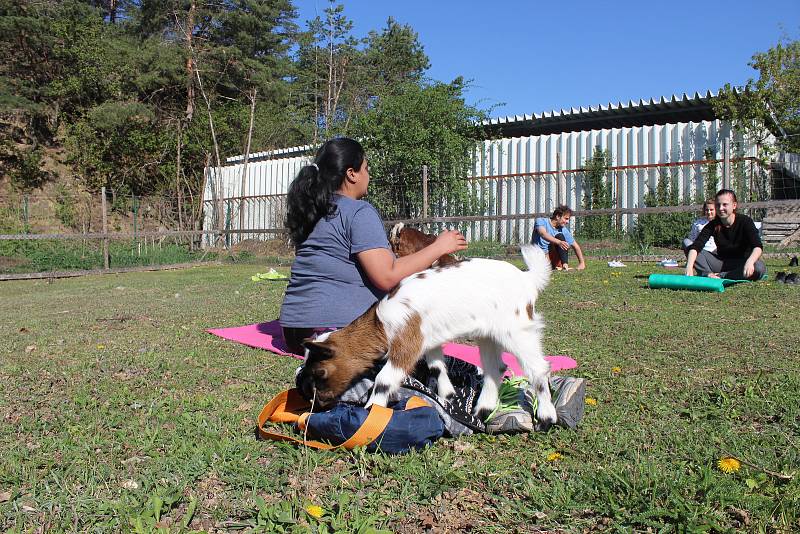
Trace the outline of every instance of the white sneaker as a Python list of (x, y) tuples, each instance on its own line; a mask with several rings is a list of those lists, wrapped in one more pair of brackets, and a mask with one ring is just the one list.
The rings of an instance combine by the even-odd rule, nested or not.
[(608, 262), (608, 266), (613, 268), (617, 268), (626, 267), (626, 265), (619, 260), (616, 260)]

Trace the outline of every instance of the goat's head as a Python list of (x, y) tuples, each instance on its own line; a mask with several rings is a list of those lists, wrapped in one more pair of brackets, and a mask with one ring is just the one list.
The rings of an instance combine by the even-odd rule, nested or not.
[[(397, 223), (391, 230), (389, 240), (393, 251), (397, 257), (403, 257), (414, 253), (431, 244), (436, 240), (436, 236), (424, 233), (419, 230), (406, 226), (402, 223)], [(440, 257), (438, 261), (438, 265), (445, 265), (457, 262), (455, 257), (449, 253)]]
[(322, 408), (330, 407), (355, 382), (360, 379), (375, 367), (375, 363), (385, 355), (387, 349), (385, 332), (377, 318), (374, 305), (367, 312), (345, 328), (332, 332), (325, 333), (313, 340), (306, 340), (302, 343), (306, 350), (306, 361), (296, 380), (297, 386), (304, 397), (309, 399), (315, 398), (316, 405)]

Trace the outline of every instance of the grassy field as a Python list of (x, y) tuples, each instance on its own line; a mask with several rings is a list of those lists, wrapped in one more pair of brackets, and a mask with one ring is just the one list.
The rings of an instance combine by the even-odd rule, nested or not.
[[(206, 328), (246, 324), (276, 318), (285, 284), (272, 282), (253, 283), (249, 276), (267, 267), (240, 264), (175, 271), (0, 284), (0, 529), (21, 532), (203, 531), (326, 532), (474, 532), (695, 531), (790, 532), (800, 528), (800, 287), (768, 282), (741, 285), (718, 294), (646, 289), (646, 275), (659, 269), (650, 263), (614, 270), (595, 260), (585, 272), (557, 273), (537, 305), (547, 321), (545, 347), (548, 353), (569, 354), (581, 363), (575, 374), (589, 379), (587, 413), (577, 431), (555, 428), (544, 434), (443, 439), (427, 450), (396, 457), (361, 452), (317, 452), (254, 439), (255, 419), (263, 403), (291, 384), (296, 361), (222, 340), (203, 332)], [(726, 455), (740, 460), (740, 470), (725, 474), (717, 464)], [(319, 519), (306, 510), (310, 504), (323, 508)], [(773, 273), (787, 262), (775, 260), (767, 263)]]

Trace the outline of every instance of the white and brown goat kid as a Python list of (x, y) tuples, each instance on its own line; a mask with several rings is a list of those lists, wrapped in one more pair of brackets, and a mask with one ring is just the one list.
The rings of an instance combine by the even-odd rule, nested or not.
[(424, 354), (429, 367), (438, 378), (438, 394), (445, 399), (455, 392), (446, 371), (440, 345), (454, 339), (466, 337), (478, 340), (484, 377), (482, 390), (473, 413), (483, 421), (497, 407), (499, 388), (505, 367), (500, 356), (504, 350), (516, 355), (536, 394), (538, 428), (546, 429), (557, 420), (548, 385), (550, 367), (542, 352), (543, 321), (534, 309), (536, 298), (550, 280), (549, 259), (534, 247), (524, 246), (521, 250), (529, 271), (522, 271), (507, 262), (485, 259), (468, 259), (446, 266), (435, 267), (404, 279), (400, 285), (347, 327), (305, 342), (307, 360), (297, 380), (302, 393), (309, 398), (315, 397), (321, 407), (332, 403), (352, 384), (372, 369), (378, 360), (388, 360), (375, 378), (375, 384), (369, 403), (384, 406)]

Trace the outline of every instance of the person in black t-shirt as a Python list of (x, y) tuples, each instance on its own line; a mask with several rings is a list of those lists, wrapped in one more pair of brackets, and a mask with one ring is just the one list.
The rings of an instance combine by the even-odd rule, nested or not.
[[(737, 201), (735, 192), (729, 189), (722, 189), (714, 196), (717, 216), (706, 225), (688, 250), (686, 276), (693, 276), (695, 269), (699, 275), (740, 280), (760, 280), (766, 273), (766, 268), (761, 258), (763, 246), (754, 223), (750, 217), (742, 214), (736, 214)], [(714, 238), (717, 247), (715, 253), (702, 249), (710, 237)]]

